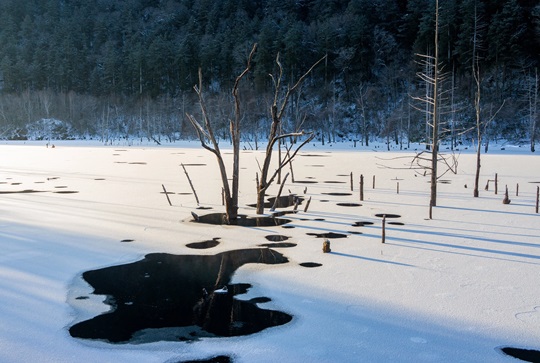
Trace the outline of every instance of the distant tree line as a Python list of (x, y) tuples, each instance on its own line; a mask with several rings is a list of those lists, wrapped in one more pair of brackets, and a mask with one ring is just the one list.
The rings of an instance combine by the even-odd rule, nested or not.
[[(296, 97), (290, 102), (284, 126), (293, 131), (303, 128), (316, 131), (320, 142), (333, 142), (345, 137), (359, 143), (368, 143), (374, 136), (402, 146), (409, 141), (421, 141), (426, 138), (425, 121), (412, 100), (427, 90), (416, 74), (422, 71), (417, 54), (430, 54), (433, 49), (435, 1), (431, 0), (108, 0), (1, 0), (0, 5), (0, 134), (11, 135), (25, 125), (43, 118), (55, 118), (70, 122), (80, 135), (107, 139), (120, 137), (179, 138), (195, 136), (184, 114), (197, 111), (197, 99), (192, 88), (198, 81), (198, 68), (202, 69), (208, 97), (212, 97), (214, 119), (223, 119), (224, 136), (232, 113), (230, 90), (254, 43), (259, 43), (253, 62), (253, 71), (243, 86), (245, 114), (244, 135), (255, 142), (261, 137), (262, 124), (270, 122), (267, 111), (273, 96), (271, 73), (275, 70), (278, 51), (285, 70), (284, 83), (296, 79), (325, 54), (326, 61), (315, 69)], [(485, 118), (504, 101), (504, 105), (486, 131), (486, 140), (501, 137), (514, 140), (528, 140), (537, 133), (538, 68), (540, 64), (540, 6), (536, 0), (446, 0), (441, 3), (439, 41), (441, 63), (446, 73), (444, 88), (445, 118), (453, 144), (468, 136), (467, 130), (475, 124), (475, 84), (471, 60), (475, 51), (481, 69)]]

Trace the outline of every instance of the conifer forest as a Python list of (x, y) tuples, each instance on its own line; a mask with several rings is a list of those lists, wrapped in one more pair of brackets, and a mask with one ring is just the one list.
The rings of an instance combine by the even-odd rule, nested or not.
[[(317, 135), (312, 142), (329, 143), (344, 141), (364, 145), (376, 140), (384, 140), (395, 147), (406, 148), (409, 142), (429, 142), (428, 119), (430, 104), (418, 100), (429, 98), (434, 49), (438, 48), (437, 71), (440, 82), (438, 102), (442, 139), (452, 148), (464, 143), (474, 145), (478, 118), (484, 120), (484, 142), (501, 139), (521, 143), (532, 149), (538, 136), (538, 109), (540, 53), (540, 6), (537, 0), (444, 0), (437, 5), (434, 0), (70, 0), (1, 0), (0, 5), (0, 139), (50, 138), (53, 127), (64, 138), (90, 138), (105, 141), (139, 138), (158, 142), (197, 138), (186, 115), (201, 113), (195, 86), (199, 87), (199, 69), (202, 76), (200, 85), (218, 137), (227, 141), (230, 118), (234, 117), (234, 104), (231, 91), (255, 43), (257, 47), (250, 71), (239, 86), (242, 114), (242, 139), (254, 144), (267, 138), (270, 113), (276, 86), (285, 87), (294, 83), (322, 58), (289, 101), (283, 123), (284, 132), (312, 131)], [(31, 128), (50, 119), (48, 134), (33, 134)]]

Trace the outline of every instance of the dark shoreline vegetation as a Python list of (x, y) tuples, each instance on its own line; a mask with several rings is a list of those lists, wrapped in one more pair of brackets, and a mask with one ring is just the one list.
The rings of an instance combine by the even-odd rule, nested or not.
[[(267, 136), (265, 126), (269, 124), (268, 105), (273, 96), (272, 81), (268, 74), (276, 70), (275, 58), (278, 53), (284, 67), (283, 86), (293, 82), (325, 54), (326, 61), (314, 69), (291, 104), (284, 121), (284, 131), (294, 131), (299, 127), (316, 132), (318, 142), (352, 141), (365, 144), (372, 138), (381, 138), (396, 144), (425, 140), (425, 116), (410, 97), (426, 95), (425, 85), (416, 74), (422, 71), (417, 54), (428, 54), (433, 49), (434, 29), (434, 1), (305, 0), (286, 2), (274, 0), (207, 1), (199, 0), (99, 0), (93, 1), (5, 0), (0, 3), (0, 137), (13, 139), (90, 138), (108, 141), (124, 138), (140, 138), (158, 142), (192, 138), (195, 134), (185, 115), (197, 112), (197, 99), (192, 87), (198, 83), (198, 68), (202, 69), (206, 98), (220, 138), (227, 139), (228, 119), (233, 112), (230, 93), (235, 78), (243, 68), (252, 44), (258, 43), (252, 71), (242, 86), (243, 138), (256, 143)], [(476, 49), (482, 78), (482, 118), (490, 118), (504, 101), (504, 106), (486, 131), (486, 140), (499, 138), (526, 143), (536, 134), (538, 83), (537, 69), (540, 63), (540, 4), (530, 0), (491, 1), (449, 0), (440, 3), (440, 33), (441, 65), (447, 74), (442, 86), (445, 95), (443, 120), (462, 132), (474, 125), (474, 81), (471, 58), (474, 51), (472, 35), (477, 33), (482, 45)], [(470, 141), (475, 136), (469, 132), (452, 140), (454, 145)], [(61, 121), (40, 123), (41, 119)]]

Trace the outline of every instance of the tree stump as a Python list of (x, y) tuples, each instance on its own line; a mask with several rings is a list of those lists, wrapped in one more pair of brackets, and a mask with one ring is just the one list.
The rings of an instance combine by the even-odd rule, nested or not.
[(322, 246), (323, 253), (327, 253), (331, 252), (330, 245), (330, 241), (327, 239), (325, 239), (323, 243), (323, 248)]
[(511, 200), (509, 198), (508, 188), (506, 185), (505, 190), (505, 196), (503, 200), (503, 204), (510, 204)]

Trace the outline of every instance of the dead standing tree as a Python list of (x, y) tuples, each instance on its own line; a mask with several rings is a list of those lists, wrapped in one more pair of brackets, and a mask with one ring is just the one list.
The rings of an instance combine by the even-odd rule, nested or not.
[(270, 167), (274, 145), (279, 141), (286, 138), (295, 138), (306, 134), (302, 131), (283, 134), (280, 133), (281, 127), (281, 122), (289, 100), (294, 91), (299, 87), (315, 67), (324, 60), (326, 56), (314, 63), (308, 71), (304, 73), (292, 87), (288, 86), (284, 95), (282, 95), (281, 87), (281, 83), (283, 76), (283, 68), (279, 58), (279, 52), (276, 58), (276, 62), (279, 72), (277, 76), (271, 75), (275, 89), (273, 102), (270, 108), (271, 119), (272, 121), (265, 154), (265, 158), (260, 171), (260, 175), (257, 180), (257, 205), (256, 210), (257, 214), (264, 214), (264, 199), (266, 191), (280, 173), (280, 171), (292, 161), (300, 149), (314, 138), (314, 134), (310, 133), (308, 138), (301, 143), (292, 153), (288, 152), (286, 157), (280, 161), (276, 170), (270, 175)]
[(232, 90), (235, 106), (234, 120), (229, 120), (231, 138), (233, 146), (233, 155), (232, 186), (229, 186), (229, 182), (225, 165), (219, 146), (219, 144), (215, 136), (207, 110), (202, 90), (202, 72), (199, 68), (199, 85), (193, 87), (198, 96), (203, 120), (203, 124), (199, 123), (193, 115), (186, 115), (194, 127), (201, 143), (202, 147), (213, 153), (216, 157), (220, 171), (220, 175), (222, 180), (226, 211), (227, 224), (236, 224), (238, 217), (238, 200), (239, 178), (240, 131), (241, 117), (239, 94), (238, 96), (238, 87), (241, 80), (251, 70), (251, 62), (257, 47), (255, 43), (248, 57), (246, 68), (236, 79)]

